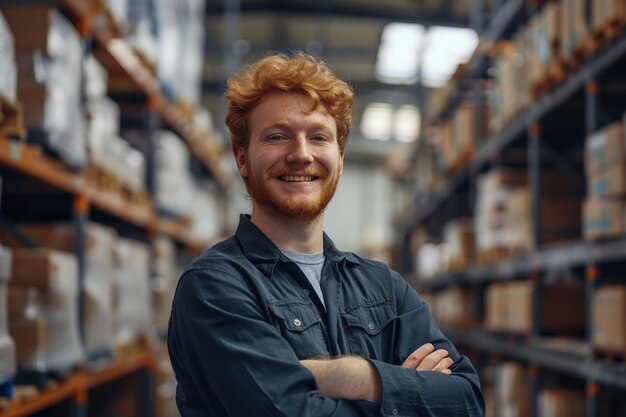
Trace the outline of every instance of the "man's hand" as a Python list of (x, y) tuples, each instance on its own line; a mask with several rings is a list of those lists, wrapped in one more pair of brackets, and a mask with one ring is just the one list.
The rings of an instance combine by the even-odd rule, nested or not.
[(448, 357), (448, 353), (446, 350), (442, 349), (435, 350), (433, 345), (430, 343), (426, 343), (409, 355), (402, 365), (405, 368), (415, 369), (419, 371), (438, 371), (447, 374), (451, 374), (451, 370), (449, 368), (453, 363), (452, 359)]

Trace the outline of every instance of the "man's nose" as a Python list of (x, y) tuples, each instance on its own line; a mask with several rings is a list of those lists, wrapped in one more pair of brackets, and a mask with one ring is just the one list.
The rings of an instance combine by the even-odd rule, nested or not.
[(299, 136), (292, 141), (290, 150), (287, 156), (287, 162), (300, 163), (309, 163), (313, 161), (313, 156), (310, 148), (310, 144), (306, 137), (302, 136)]

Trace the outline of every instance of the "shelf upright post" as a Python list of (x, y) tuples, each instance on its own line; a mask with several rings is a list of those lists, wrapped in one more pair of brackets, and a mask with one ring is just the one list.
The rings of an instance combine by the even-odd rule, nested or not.
[(161, 121), (158, 110), (159, 100), (149, 96), (147, 99), (145, 117), (144, 116), (148, 144), (146, 154), (146, 187), (149, 195), (154, 198), (156, 194), (157, 187), (156, 172), (156, 150), (158, 138), (157, 137), (157, 131), (161, 123)]
[(540, 127), (538, 122), (533, 122), (527, 127), (528, 141), (528, 184), (531, 197), (531, 224), (532, 228), (531, 232), (531, 248), (532, 252), (536, 252), (539, 248), (542, 230), (541, 217), (541, 171), (540, 148)]
[[(589, 255), (587, 262), (585, 287), (586, 318), (585, 316), (586, 341), (591, 347), (593, 342), (592, 335), (592, 305), (597, 286), (597, 282), (600, 275), (600, 270), (595, 261), (593, 255)], [(597, 82), (593, 79), (588, 79), (585, 86), (585, 137), (589, 136), (596, 130), (598, 123), (598, 99), (599, 87)], [(599, 387), (594, 380), (590, 379), (587, 382), (587, 394), (586, 399), (587, 417), (594, 417), (598, 415), (598, 410), (597, 397), (599, 393)], [(593, 351), (587, 359), (593, 361)], [(591, 243), (591, 250), (595, 243)]]
[[(600, 277), (600, 270), (593, 259), (589, 259), (585, 273), (586, 277), (586, 289), (585, 293), (586, 311), (586, 340), (589, 345), (593, 346), (592, 326), (593, 322), (592, 304), (598, 280)], [(598, 403), (597, 398), (600, 391), (599, 385), (592, 377), (587, 380), (586, 405), (587, 417), (596, 417), (598, 414)], [(594, 358), (593, 348), (587, 359), (590, 363)]]
[[(78, 319), (79, 333), (84, 347), (85, 339), (85, 327), (86, 325), (84, 321), (85, 295), (86, 257), (85, 249), (86, 247), (86, 230), (90, 207), (90, 203), (86, 193), (80, 193), (74, 197), (73, 208), (73, 219), (75, 231), (74, 248), (77, 259), (78, 267), (78, 297), (77, 301), (78, 305)], [(87, 381), (81, 378), (85, 386), (79, 386), (71, 404), (71, 417), (86, 417), (87, 413)]]

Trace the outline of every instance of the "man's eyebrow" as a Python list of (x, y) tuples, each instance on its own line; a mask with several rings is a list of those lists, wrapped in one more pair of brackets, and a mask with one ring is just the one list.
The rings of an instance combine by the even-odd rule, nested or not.
[[(292, 126), (289, 122), (285, 121), (279, 121), (277, 122), (269, 123), (269, 124), (262, 126), (260, 130), (263, 132), (269, 130), (278, 128), (279, 129), (291, 130)], [(326, 124), (321, 122), (319, 123), (312, 123), (306, 130), (324, 130), (330, 133), (333, 129)]]

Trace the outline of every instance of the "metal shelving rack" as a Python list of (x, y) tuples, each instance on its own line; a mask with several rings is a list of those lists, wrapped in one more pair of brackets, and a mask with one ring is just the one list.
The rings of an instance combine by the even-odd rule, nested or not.
[[(626, 262), (626, 237), (600, 241), (575, 240), (556, 244), (546, 244), (541, 241), (541, 197), (540, 185), (543, 159), (548, 155), (558, 167), (566, 169), (575, 181), (581, 181), (581, 175), (557, 152), (550, 152), (550, 145), (554, 135), (554, 118), (573, 102), (577, 103), (576, 126), (580, 126), (576, 146), (580, 146), (582, 140), (606, 122), (606, 116), (602, 121), (600, 92), (604, 75), (616, 67), (626, 68), (626, 33), (622, 33), (568, 73), (560, 84), (534, 101), (530, 106), (507, 124), (502, 130), (486, 139), (467, 164), (452, 174), (437, 189), (427, 192), (416, 193), (413, 206), (407, 215), (409, 219), (398, 225), (403, 256), (410, 254), (411, 235), (419, 226), (435, 224), (441, 226), (441, 215), (452, 202), (455, 195), (470, 187), (470, 197), (476, 175), (488, 169), (492, 161), (514, 145), (525, 144), (528, 175), (532, 206), (532, 245), (530, 253), (487, 265), (473, 265), (459, 271), (443, 273), (431, 280), (415, 282), (414, 261), (402, 258), (400, 264), (411, 268), (402, 272), (412, 277), (418, 290), (425, 293), (433, 293), (450, 288), (482, 288), (491, 283), (527, 278), (541, 285), (545, 278), (564, 270), (576, 271), (577, 279), (585, 285), (586, 311), (586, 334), (583, 340), (577, 340), (575, 352), (547, 348), (539, 331), (538, 326), (540, 287), (533, 292), (533, 330), (522, 339), (509, 337), (478, 328), (464, 329), (445, 328), (444, 332), (456, 343), (487, 355), (506, 357), (527, 364), (530, 370), (531, 410), (537, 416), (536, 400), (541, 384), (541, 370), (576, 378), (586, 385), (587, 417), (599, 416), (599, 395), (604, 387), (626, 391), (626, 363), (606, 360), (594, 355), (591, 340), (591, 302), (604, 272), (605, 265)], [(479, 78), (484, 77), (490, 48), (534, 12), (534, 6), (524, 1), (510, 0), (502, 3), (487, 26), (481, 24), (481, 2), (475, 1), (472, 6), (476, 11), (474, 25), (482, 34), (483, 43), (469, 64), (464, 77)], [(457, 104), (454, 93), (442, 113), (446, 113)]]
[[(186, 223), (161, 214), (153, 201), (140, 205), (91, 187), (84, 172), (75, 172), (19, 137), (0, 133), (0, 169), (5, 185), (13, 181), (40, 190), (60, 201), (56, 210), (61, 212), (64, 219), (73, 222), (76, 231), (75, 252), (78, 259), (80, 288), (84, 287), (85, 265), (85, 231), (88, 221), (96, 214), (117, 229), (148, 242), (158, 235), (168, 235), (184, 250), (192, 254), (202, 253), (211, 243), (191, 237)], [(222, 163), (223, 150), (217, 138), (198, 134), (191, 127), (190, 115), (177, 106), (169, 102), (161, 91), (157, 80), (142, 64), (134, 52), (106, 26), (93, 24), (103, 11), (95, 2), (79, 0), (45, 0), (25, 2), (4, 0), (0, 4), (20, 6), (43, 4), (60, 8), (72, 21), (94, 54), (112, 75), (110, 79), (110, 94), (121, 101), (129, 99), (141, 109), (141, 128), (146, 131), (149, 142), (155, 142), (155, 131), (160, 125), (170, 129), (183, 138), (191, 153), (209, 174), (219, 189), (220, 197), (226, 197), (232, 184), (231, 174), (224, 171)], [(138, 397), (142, 416), (154, 416), (154, 376), (157, 372), (156, 357), (147, 345), (129, 357), (120, 358), (102, 369), (89, 370), (89, 362), (85, 363), (77, 373), (53, 387), (44, 389), (35, 397), (0, 409), (0, 417), (26, 416), (63, 405), (65, 410), (61, 414), (76, 417), (87, 416), (90, 392), (108, 384), (115, 384), (122, 379), (131, 375), (139, 377)], [(149, 144), (147, 156), (149, 169), (147, 187), (151, 197), (154, 191), (153, 144)], [(85, 325), (80, 322), (81, 334)]]

